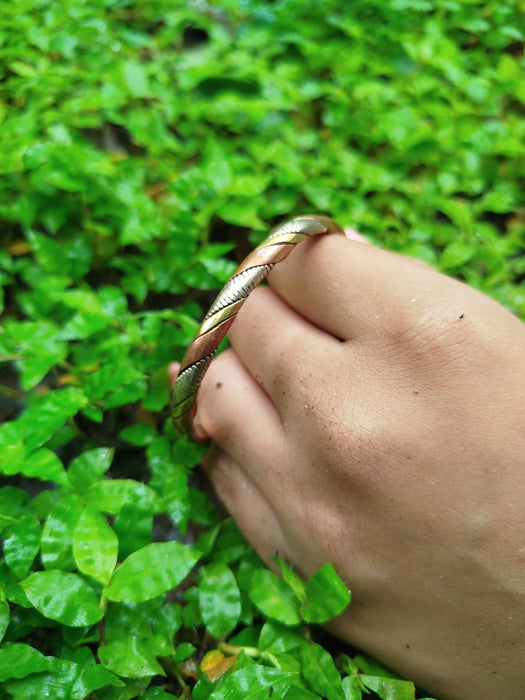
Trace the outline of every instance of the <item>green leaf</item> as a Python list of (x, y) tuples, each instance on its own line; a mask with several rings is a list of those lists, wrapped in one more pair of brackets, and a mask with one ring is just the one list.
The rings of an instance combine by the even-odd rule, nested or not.
[(140, 498), (140, 494), (136, 491), (131, 497), (129, 502), (124, 504), (114, 521), (114, 529), (118, 536), (119, 546), (119, 558), (123, 559), (133, 552), (151, 543), (152, 539), (154, 515), (152, 512), (151, 504), (148, 500)]
[(5, 431), (16, 429), (20, 442), (26, 445), (27, 451), (32, 451), (44, 444), (66, 420), (77, 413), (81, 408), (87, 404), (87, 400), (82, 391), (76, 388), (68, 387), (68, 388), (52, 391), (33, 400), (31, 404), (18, 419), (11, 424), (7, 423), (0, 427), (0, 445)]
[(283, 580), (288, 584), (302, 604), (304, 604), (306, 597), (306, 586), (304, 581), (277, 555), (271, 559), (279, 566)]
[(186, 466), (193, 455), (176, 454), (182, 450), (177, 446), (172, 456), (170, 442), (163, 436), (158, 436), (148, 445), (147, 450), (148, 463), (152, 472), (150, 484), (164, 499), (168, 513), (179, 529), (184, 533), (190, 513), (190, 503), (188, 491), (188, 470)]
[(4, 529), (14, 523), (14, 519), (9, 516), (0, 513), (0, 532)]
[(376, 676), (386, 678), (399, 679), (398, 675), (390, 669), (375, 659), (365, 654), (358, 654), (351, 662), (354, 666), (364, 673), (370, 676)]
[(252, 577), (249, 594), (252, 601), (265, 615), (283, 624), (290, 626), (301, 624), (301, 617), (299, 611), (300, 604), (298, 599), (288, 585), (269, 570), (264, 569), (254, 570)]
[(258, 215), (255, 201), (253, 198), (237, 196), (221, 206), (216, 213), (227, 222), (236, 226), (246, 227), (260, 230), (264, 228), (264, 223)]
[(149, 687), (141, 696), (141, 700), (173, 700), (173, 694), (166, 691), (159, 687)]
[(108, 584), (117, 562), (118, 550), (118, 538), (105, 517), (98, 511), (90, 506), (87, 506), (79, 518), (73, 534), (73, 554), (78, 567), (81, 572), (94, 578), (104, 584)]
[(5, 423), (0, 428), (0, 448), (2, 452), (2, 460), (0, 464), (1, 473), (8, 476), (16, 474), (23, 470), (27, 454), (27, 449), (23, 442), (23, 436), (15, 423)]
[[(10, 609), (4, 591), (0, 589), (0, 643), (4, 636), (9, 625), (10, 619)], [(0, 670), (1, 668), (1, 662), (0, 664)]]
[(309, 578), (305, 589), (306, 601), (301, 608), (301, 614), (305, 622), (321, 624), (340, 614), (349, 605), (351, 598), (350, 592), (331, 564), (326, 564)]
[(94, 590), (78, 575), (56, 570), (35, 572), (22, 582), (21, 585), (32, 605), (44, 616), (71, 627), (89, 626), (99, 621), (103, 617), (103, 612), (99, 605), (99, 600)]
[(464, 265), (474, 256), (475, 252), (474, 248), (470, 245), (458, 240), (459, 241), (451, 241), (447, 246), (440, 259), (440, 265), (443, 270), (450, 270)]
[(311, 686), (316, 692), (330, 700), (345, 700), (342, 686), (341, 677), (332, 657), (325, 649), (318, 644), (304, 644), (301, 648), (300, 655), (303, 675)]
[(197, 652), (197, 648), (192, 644), (188, 642), (183, 642), (178, 645), (175, 652), (173, 656), (173, 661), (183, 661), (190, 656), (196, 652)]
[(181, 606), (177, 603), (164, 603), (156, 612), (152, 628), (155, 634), (161, 635), (169, 639), (179, 630), (182, 624), (182, 611)]
[(119, 437), (130, 444), (137, 446), (144, 447), (152, 443), (158, 435), (157, 431), (151, 426), (144, 423), (135, 423), (135, 424), (128, 426), (119, 433)]
[(171, 468), (166, 475), (162, 482), (162, 490), (161, 492), (165, 502), (167, 512), (172, 520), (182, 532), (185, 532), (191, 509), (191, 506), (189, 498), (188, 475), (187, 469), (181, 465), (171, 464)]
[(51, 657), (50, 669), (42, 673), (28, 675), (21, 679), (5, 681), (4, 689), (16, 700), (25, 700), (25, 698), (51, 698), (58, 700), (70, 700), (73, 686), (80, 672), (77, 664)]
[(72, 548), (74, 530), (83, 510), (83, 506), (76, 494), (68, 494), (57, 503), (51, 511), (44, 524), (41, 541), (41, 551), (42, 563), (46, 569), (55, 568), (65, 570), (72, 570), (77, 567), (73, 557)]
[[(20, 583), (14, 583), (16, 584), (8, 585), (5, 589), (5, 597), (10, 604), (16, 605), (22, 608), (27, 609), (33, 608), (24, 591), (22, 588)], [(41, 622), (40, 618), (38, 622)]]
[(363, 687), (359, 679), (356, 675), (351, 675), (343, 678), (342, 682), (342, 686), (345, 698), (345, 700), (362, 700), (363, 694)]
[(162, 511), (162, 502), (153, 490), (146, 485), (131, 479), (115, 479), (113, 480), (104, 480), (91, 484), (86, 491), (84, 495), (86, 501), (101, 511), (113, 514), (118, 514), (124, 505), (130, 500), (134, 500), (137, 494), (140, 494), (143, 502), (148, 504), (149, 509), (154, 513)]
[(131, 603), (145, 601), (167, 592), (183, 581), (200, 557), (201, 553), (189, 546), (176, 542), (166, 542), (150, 544), (129, 555), (114, 573), (106, 593), (110, 600)]
[(0, 649), (0, 682), (2, 683), (9, 679), (15, 678), (19, 679), (31, 674), (44, 672), (50, 670), (52, 666), (52, 659), (46, 657), (34, 648), (26, 644), (16, 643)]
[(265, 700), (270, 697), (269, 691), (271, 687), (271, 694), (279, 698), (287, 691), (298, 676), (294, 673), (285, 673), (277, 669), (256, 665), (252, 665), (248, 667), (240, 669), (227, 677), (220, 687), (209, 696), (211, 700)]
[(82, 311), (78, 311), (61, 327), (58, 333), (61, 340), (69, 341), (86, 339), (102, 330), (111, 323), (104, 315), (96, 315)]
[(57, 363), (65, 359), (67, 355), (67, 345), (58, 340), (58, 326), (54, 323), (23, 321), (8, 320), (5, 329), (12, 343), (16, 343), (17, 352), (21, 356), (17, 364), (21, 375), (22, 385), (25, 390), (29, 390), (42, 380), (52, 367)]
[(37, 73), (35, 68), (29, 64), (21, 61), (12, 61), (10, 64), (10, 69), (14, 72), (21, 76), (28, 78), (32, 78), (36, 77)]
[(120, 676), (131, 678), (141, 678), (156, 675), (166, 675), (156, 658), (155, 654), (149, 645), (149, 640), (128, 634), (120, 638), (112, 639), (100, 646), (98, 653), (100, 661), (110, 671)]
[(258, 645), (261, 649), (275, 653), (281, 653), (290, 651), (302, 645), (304, 641), (304, 636), (297, 631), (286, 627), (269, 619), (263, 626), (261, 630)]
[(54, 354), (40, 357), (28, 357), (23, 360), (21, 373), (22, 385), (26, 391), (36, 386), (52, 368), (52, 367), (65, 358), (67, 350), (64, 343), (63, 347)]
[(117, 661), (117, 655), (123, 650), (117, 643), (128, 637), (135, 640), (132, 649), (149, 659), (171, 656), (175, 651), (173, 640), (181, 621), (180, 606), (173, 604), (163, 604), (163, 595), (152, 600), (137, 604), (114, 603), (108, 606), (107, 613), (104, 621), (105, 629), (104, 642), (110, 645), (109, 652), (114, 660), (112, 670), (120, 674), (115, 664), (122, 664), (127, 663), (126, 657)]
[(209, 632), (218, 639), (222, 639), (236, 627), (241, 614), (241, 595), (234, 575), (226, 563), (220, 562), (206, 567), (200, 570), (199, 597), (199, 604), (202, 618)]
[(100, 301), (96, 293), (92, 290), (88, 288), (77, 288), (75, 289), (67, 289), (62, 295), (62, 303), (69, 307), (80, 311), (84, 313), (90, 313), (96, 315), (103, 315), (103, 309)]
[[(299, 685), (292, 684), (282, 697), (285, 700), (318, 700), (319, 698), (318, 694), (312, 692), (303, 687), (297, 686)], [(346, 697), (345, 700), (349, 700)]]
[(66, 473), (62, 463), (56, 454), (47, 448), (42, 448), (27, 456), (23, 463), (18, 470), (21, 473), (30, 478), (37, 478), (44, 481), (51, 481), (60, 485), (65, 485), (67, 481)]
[(16, 521), (28, 513), (33, 512), (31, 500), (28, 494), (23, 489), (8, 485), (0, 488), (0, 512), (3, 516), (8, 517), (10, 522)]
[[(198, 582), (184, 593), (184, 623), (164, 612), (164, 593), (146, 603), (109, 603), (101, 626), (69, 628), (36, 612), (17, 582), (37, 567), (35, 516), (42, 525), (41, 562), (45, 570), (75, 571), (99, 589), (104, 584), (79, 571), (73, 555), (73, 533), (86, 506), (105, 515), (118, 536), (120, 562), (173, 524), (181, 533), (190, 519), (206, 551), (205, 566), (222, 561), (234, 571), (243, 604), (237, 631), (240, 645), (260, 647), (263, 657), (237, 659), (238, 664), (292, 668), (307, 631), (303, 623), (290, 627), (262, 613), (253, 625), (254, 607), (248, 597), (250, 575), (261, 565), (238, 533), (223, 522), (220, 534), (211, 530), (222, 518), (189, 473), (200, 457), (184, 450), (187, 440), (176, 438), (166, 416), (166, 366), (188, 346), (207, 298), (276, 219), (316, 210), (361, 231), (385, 248), (421, 257), (491, 295), (521, 317), (525, 314), (523, 236), (524, 82), (519, 1), (398, 0), (369, 3), (297, 1), (139, 2), (116, 0), (56, 2), (0, 2), (0, 239), (0, 349), (3, 424), (0, 428), (0, 477), (19, 475), (20, 490), (0, 491), (1, 564), (0, 629), (9, 641), (31, 639), (58, 661), (51, 667), (0, 683), (2, 699), (77, 697), (89, 692), (100, 700), (129, 700), (178, 692), (171, 668), (166, 685), (150, 683), (160, 653), (174, 663), (170, 628), (183, 624), (174, 649), (182, 646), (193, 625), (203, 628)], [(111, 679), (107, 668), (71, 651), (98, 647), (100, 633), (105, 643), (130, 636), (139, 640), (133, 679), (122, 675), (123, 686), (97, 683)], [(320, 595), (323, 580), (303, 583), (282, 569), (292, 615), (316, 622), (337, 613), (334, 598)], [(351, 669), (341, 684), (346, 698), (378, 696), (360, 685), (360, 673), (384, 683), (390, 677), (369, 663)], [(302, 676), (283, 692), (260, 682), (259, 696), (293, 700), (320, 696)], [(108, 480), (109, 450), (100, 459), (77, 457), (121, 440), (118, 462)], [(207, 700), (228, 678), (201, 680), (190, 691), (195, 700)], [(76, 552), (86, 572), (97, 567)], [(121, 648), (123, 673), (131, 652)], [(98, 574), (107, 582), (109, 558)], [(270, 613), (280, 617), (284, 612), (269, 602)], [(61, 462), (69, 464), (67, 484)]]
[(89, 486), (100, 479), (110, 467), (114, 456), (114, 448), (95, 448), (97, 449), (87, 450), (71, 461), (67, 471), (67, 477), (72, 486), (78, 490), (83, 491)]
[(6, 475), (22, 474), (30, 478), (38, 478), (45, 481), (52, 481), (61, 485), (65, 484), (66, 480), (65, 470), (59, 458), (51, 450), (44, 448), (31, 452), (24, 441), (26, 428), (21, 423), (13, 421), (0, 427), (0, 448), (2, 452), (2, 461), (0, 465), (0, 471)]
[(115, 362), (107, 361), (101, 368), (90, 375), (85, 388), (86, 395), (92, 401), (103, 400), (106, 408), (114, 407), (133, 402), (142, 397), (147, 390), (147, 382), (144, 374), (136, 369), (130, 361), (119, 361), (115, 357)]
[(30, 569), (34, 559), (40, 548), (41, 531), (39, 522), (35, 516), (31, 515), (26, 515), (11, 527), (8, 535), (4, 541), (4, 554), (6, 563), (15, 574), (21, 579), (26, 577)]
[(277, 653), (271, 655), (271, 660), (273, 665), (278, 668), (282, 671), (287, 672), (299, 673), (300, 669), (300, 662), (296, 656), (292, 654), (288, 653)]
[(75, 682), (72, 689), (71, 696), (71, 700), (81, 700), (91, 695), (94, 691), (109, 685), (119, 687), (124, 687), (125, 683), (101, 664), (98, 664), (88, 668), (85, 668)]
[(148, 84), (146, 71), (143, 65), (136, 61), (127, 61), (122, 64), (122, 72), (125, 83), (133, 96), (138, 97), (143, 97), (147, 95), (148, 91)]
[(376, 693), (383, 700), (415, 700), (415, 688), (412, 682), (389, 678), (382, 678), (374, 676), (363, 675), (359, 677), (367, 689), (371, 690)]

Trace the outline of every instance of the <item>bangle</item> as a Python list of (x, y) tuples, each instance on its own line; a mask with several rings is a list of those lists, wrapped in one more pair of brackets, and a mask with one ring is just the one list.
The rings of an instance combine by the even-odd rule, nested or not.
[(173, 387), (171, 406), (173, 424), (181, 434), (189, 428), (196, 412), (196, 402), (200, 384), (219, 345), (229, 329), (241, 307), (251, 293), (266, 277), (275, 264), (285, 259), (297, 244), (314, 235), (330, 233), (343, 233), (341, 228), (328, 217), (314, 215), (297, 217), (274, 228), (263, 242), (251, 253), (245, 259), (225, 285), (206, 314), (194, 339), (186, 351)]

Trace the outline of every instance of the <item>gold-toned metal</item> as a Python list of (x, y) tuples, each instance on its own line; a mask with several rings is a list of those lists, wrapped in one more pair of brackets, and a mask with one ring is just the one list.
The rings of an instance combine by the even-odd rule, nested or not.
[(188, 349), (184, 357), (172, 391), (172, 418), (174, 426), (181, 433), (188, 429), (195, 414), (197, 396), (200, 384), (218, 347), (248, 296), (268, 274), (275, 264), (286, 258), (296, 245), (311, 236), (319, 234), (342, 233), (342, 229), (328, 217), (313, 215), (297, 217), (274, 228), (266, 239), (245, 259), (220, 292), (205, 317), (194, 340)]

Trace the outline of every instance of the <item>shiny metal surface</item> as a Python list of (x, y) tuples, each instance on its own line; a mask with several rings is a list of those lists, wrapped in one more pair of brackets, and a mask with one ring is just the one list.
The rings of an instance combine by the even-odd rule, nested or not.
[(268, 274), (275, 264), (286, 258), (296, 245), (311, 236), (330, 233), (343, 233), (338, 225), (327, 217), (313, 215), (297, 217), (273, 229), (268, 236), (243, 262), (221, 290), (204, 319), (194, 340), (186, 352), (173, 388), (171, 406), (173, 423), (177, 430), (182, 433), (189, 428), (195, 414), (198, 391), (202, 380), (219, 344), (226, 334), (241, 307), (251, 293)]

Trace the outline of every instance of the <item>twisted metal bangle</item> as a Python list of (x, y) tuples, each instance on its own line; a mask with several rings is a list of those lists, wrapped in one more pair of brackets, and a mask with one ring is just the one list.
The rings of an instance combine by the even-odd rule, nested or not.
[(285, 259), (297, 244), (313, 235), (329, 233), (342, 233), (340, 227), (329, 218), (315, 215), (297, 217), (273, 229), (269, 235), (253, 252), (249, 254), (224, 286), (204, 318), (195, 338), (186, 352), (180, 367), (172, 392), (172, 418), (175, 428), (181, 433), (188, 429), (196, 412), (196, 401), (200, 384), (219, 345), (229, 329), (241, 307), (249, 295), (268, 274), (275, 264)]

